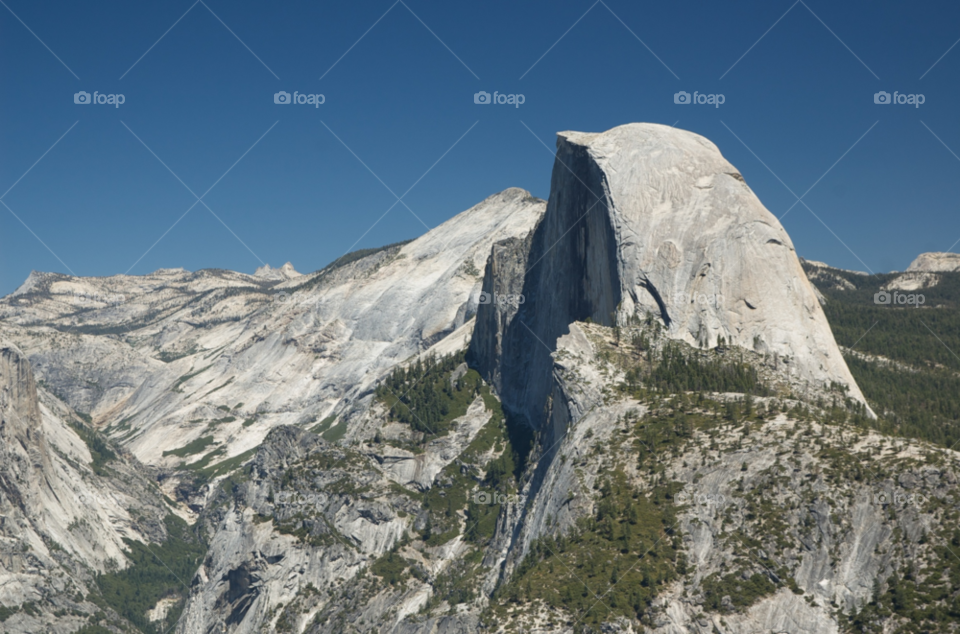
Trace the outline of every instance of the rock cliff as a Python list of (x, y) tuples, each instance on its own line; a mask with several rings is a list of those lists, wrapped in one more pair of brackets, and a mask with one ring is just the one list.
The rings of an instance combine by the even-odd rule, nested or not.
[(709, 140), (692, 133), (656, 124), (629, 124), (598, 134), (560, 132), (547, 209), (535, 232), (523, 245), (514, 240), (494, 247), (483, 288), (496, 300), (479, 307), (472, 356), (484, 376), (495, 383), (506, 407), (538, 429), (550, 389), (550, 355), (570, 322), (587, 319), (603, 325), (625, 324), (631, 318), (654, 313), (666, 327), (668, 336), (702, 348), (713, 348), (721, 338), (726, 344), (790, 359), (790, 371), (799, 382), (822, 387), (841, 383), (857, 401), (865, 402), (839, 351), (814, 290), (803, 271), (791, 241), (775, 217), (766, 210), (735, 169)]

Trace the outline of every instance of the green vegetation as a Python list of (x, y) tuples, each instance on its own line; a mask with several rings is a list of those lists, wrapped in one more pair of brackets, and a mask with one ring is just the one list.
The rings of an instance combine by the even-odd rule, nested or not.
[(180, 386), (184, 383), (197, 376), (212, 367), (212, 364), (199, 370), (180, 376), (174, 384), (171, 389), (174, 391), (180, 391)]
[[(444, 602), (452, 606), (473, 601), (476, 597), (481, 574), (484, 570), (481, 564), (483, 557), (483, 551), (479, 549), (474, 549), (469, 551), (462, 557), (451, 563), (447, 570), (433, 579), (432, 583), (435, 593), (422, 609), (428, 611)], [(415, 576), (420, 572), (418, 567), (413, 567), (410, 572)]]
[(235, 377), (231, 377), (231, 378), (221, 385), (211, 390), (202, 396), (203, 398), (227, 386), (233, 382)]
[[(106, 464), (116, 458), (116, 455), (105, 438), (99, 433), (92, 428), (74, 421), (70, 421), (70, 425), (78, 435), (86, 444), (91, 455), (91, 469), (98, 475), (104, 475), (104, 469)], [(89, 425), (89, 416), (87, 416), (88, 423)]]
[(110, 607), (132, 623), (145, 634), (160, 634), (161, 628), (147, 619), (146, 612), (154, 607), (159, 600), (166, 597), (177, 597), (181, 600), (168, 614), (167, 625), (174, 624), (179, 617), (185, 599), (189, 592), (189, 584), (206, 551), (206, 545), (190, 532), (189, 526), (176, 515), (168, 515), (165, 519), (168, 536), (163, 544), (143, 544), (136, 541), (125, 539), (131, 566), (120, 571), (98, 575), (96, 579), (99, 595), (92, 594), (89, 599), (104, 608)]
[(858, 384), (881, 419), (873, 426), (886, 433), (926, 440), (947, 447), (953, 447), (960, 439), (960, 375), (948, 370), (928, 370), (913, 372), (864, 360), (849, 354), (846, 361)]
[(236, 421), (236, 417), (231, 416), (224, 417), (212, 420), (208, 423), (208, 427), (212, 428), (216, 426), (216, 425), (230, 423)]
[(540, 538), (507, 584), (498, 589), (494, 596), (492, 612), (498, 619), (504, 616), (509, 606), (539, 600), (554, 608), (562, 609), (574, 615), (579, 625), (596, 627), (619, 616), (641, 619), (661, 587), (685, 572), (686, 565), (680, 550), (681, 541), (674, 527), (676, 521), (672, 496), (680, 485), (663, 485), (647, 496), (630, 485), (623, 469), (618, 466), (604, 474), (595, 514), (580, 520), (574, 530), (565, 536)]
[(742, 574), (738, 572), (722, 576), (716, 573), (702, 582), (702, 590), (704, 597), (704, 607), (711, 611), (722, 611), (724, 607), (722, 600), (724, 596), (730, 597), (729, 610), (740, 609), (750, 606), (763, 597), (772, 594), (777, 590), (777, 586), (765, 575), (758, 573), (752, 574), (748, 579), (744, 579)]
[(846, 361), (860, 388), (880, 418), (872, 426), (886, 433), (921, 439), (949, 447), (960, 441), (960, 299), (960, 273), (940, 274), (941, 282), (935, 286), (914, 291), (925, 295), (925, 302), (922, 308), (907, 308), (874, 304), (874, 294), (896, 275), (884, 274), (866, 276), (843, 272), (831, 272), (853, 285), (854, 289), (840, 290), (828, 281), (814, 281), (828, 300), (823, 307), (838, 344), (863, 354), (879, 356), (910, 367), (905, 367), (864, 359), (854, 354), (845, 354)]
[(225, 447), (221, 447), (208, 453), (199, 460), (193, 463), (183, 465), (184, 470), (185, 469), (199, 472), (207, 467), (211, 461), (223, 455), (226, 451)]
[(292, 535), (299, 540), (312, 546), (327, 547), (337, 544), (353, 550), (358, 549), (353, 542), (345, 538), (327, 518), (316, 503), (304, 503), (314, 491), (322, 491), (323, 496), (344, 496), (355, 498), (371, 495), (371, 487), (362, 481), (367, 458), (357, 451), (333, 444), (311, 454), (297, 465), (284, 470), (281, 480), (275, 483), (271, 493), (276, 506), (274, 517), (265, 517), (258, 521), (272, 520), (280, 533)]
[(371, 565), (370, 570), (373, 574), (378, 576), (391, 585), (396, 585), (403, 582), (408, 576), (405, 571), (408, 565), (407, 561), (397, 553), (397, 549), (393, 549), (378, 559)]
[(308, 431), (317, 434), (329, 442), (336, 442), (342, 439), (346, 435), (347, 429), (347, 423), (345, 419), (336, 424), (337, 419), (337, 415), (329, 415)]
[[(875, 583), (873, 599), (853, 614), (840, 617), (846, 632), (879, 634), (893, 631), (906, 634), (927, 634), (955, 632), (960, 615), (960, 530), (956, 527), (960, 521), (960, 513), (954, 510), (944, 517), (943, 526), (937, 532), (937, 544), (927, 551), (923, 561), (912, 561), (889, 577), (885, 583)], [(889, 626), (890, 618), (903, 618), (897, 630), (891, 630)], [(897, 545), (898, 550), (907, 548), (909, 539), (903, 534), (898, 536), (902, 543)]]
[[(824, 310), (838, 343), (843, 346), (852, 347), (861, 352), (882, 356), (914, 366), (921, 367), (941, 366), (960, 372), (960, 359), (950, 351), (960, 353), (960, 310), (956, 307), (935, 307), (927, 303), (923, 308), (901, 308), (874, 304), (871, 293), (869, 303), (864, 302), (856, 295), (846, 295), (840, 291), (832, 291), (829, 295)], [(917, 292), (926, 293), (932, 289), (923, 289)]]
[(329, 429), (333, 424), (336, 420), (337, 416), (333, 415), (326, 417), (319, 423), (310, 429), (309, 431), (316, 434), (320, 434)]
[(645, 376), (641, 367), (631, 368), (627, 373), (627, 384), (632, 388), (638, 388), (642, 380), (644, 386), (668, 393), (688, 391), (707, 392), (733, 392), (760, 395), (769, 395), (770, 391), (762, 383), (755, 368), (741, 360), (729, 360), (716, 357), (705, 360), (691, 354), (684, 354), (679, 344), (667, 344), (664, 348), (650, 371)]
[(345, 435), (347, 431), (347, 422), (345, 419), (325, 430), (320, 434), (322, 438), (330, 442), (335, 442), (341, 440)]
[(164, 350), (160, 351), (157, 355), (157, 359), (165, 363), (170, 363), (174, 361), (191, 355), (197, 353), (197, 348), (194, 343), (189, 349), (177, 352)]
[(73, 634), (114, 634), (114, 630), (105, 627), (98, 624), (87, 624), (79, 629)]
[(189, 455), (193, 455), (201, 452), (215, 442), (213, 436), (209, 435), (207, 436), (202, 436), (179, 448), (162, 452), (163, 457), (171, 455), (179, 457), (185, 457)]
[[(253, 448), (233, 457), (209, 466), (203, 465), (196, 469), (197, 474), (206, 480), (210, 480), (235, 470), (239, 468), (256, 455), (258, 448)], [(211, 455), (217, 453), (215, 450)], [(189, 464), (188, 468), (193, 466)]]
[(389, 409), (391, 419), (407, 424), (416, 431), (431, 435), (442, 436), (449, 432), (453, 420), (465, 414), (470, 404), (479, 393), (482, 382), (476, 370), (468, 369), (464, 375), (452, 382), (451, 373), (463, 363), (466, 355), (464, 351), (438, 359), (431, 357), (420, 359), (407, 368), (396, 368), (378, 387), (375, 394)]
[[(457, 460), (446, 466), (437, 477), (437, 485), (423, 494), (423, 505), (429, 512), (428, 521), (421, 537), (431, 546), (445, 543), (460, 534), (460, 511), (465, 512), (467, 520), (465, 539), (478, 546), (484, 546), (493, 536), (503, 499), (516, 492), (519, 473), (518, 466), (525, 458), (514, 446), (508, 431), (508, 424), (498, 400), (483, 386), (480, 393), (492, 416)], [(492, 454), (497, 457), (490, 459), (485, 457)]]
[(15, 614), (20, 610), (20, 606), (11, 606), (13, 607), (0, 606), (0, 623), (4, 622), (11, 616)]

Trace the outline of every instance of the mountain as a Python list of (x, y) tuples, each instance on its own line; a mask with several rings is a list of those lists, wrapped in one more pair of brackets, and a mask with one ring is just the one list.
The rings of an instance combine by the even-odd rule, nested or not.
[[(630, 124), (600, 134), (560, 133), (547, 213), (527, 245), (495, 253), (485, 280), (485, 292), (515, 294), (528, 299), (523, 304), (493, 303), (480, 307), (473, 351), (484, 376), (493, 382), (508, 408), (523, 415), (535, 429), (549, 388), (552, 346), (570, 322), (587, 319), (610, 327), (653, 314), (664, 326), (668, 337), (705, 349), (722, 342), (752, 351), (787, 369), (786, 378), (794, 389), (812, 393), (838, 385), (860, 404), (864, 401), (835, 344), (831, 330), (786, 233), (711, 142), (695, 134), (660, 125)], [(500, 359), (487, 345), (495, 339), (502, 340)], [(503, 366), (508, 364), (515, 376), (505, 377)]]
[(373, 386), (391, 367), (442, 342), (468, 340), (479, 295), (480, 275), (492, 242), (529, 230), (543, 212), (543, 202), (516, 188), (493, 196), (413, 242), (341, 259), (318, 273), (281, 280), (262, 273), (256, 277), (222, 270), (162, 270), (143, 277), (75, 278), (54, 274), (35, 274), (14, 294), (0, 301), (0, 327), (21, 344), (37, 371), (76, 410), (88, 414), (107, 436), (128, 448), (140, 461), (171, 468), (206, 449), (216, 449), (208, 464), (232, 458), (256, 447), (271, 428), (281, 424), (306, 425), (339, 416), (338, 428), (351, 437), (365, 433), (361, 424), (347, 426), (357, 403), (368, 399)]
[(906, 271), (886, 284), (885, 290), (896, 290), (911, 291), (936, 286), (941, 280), (944, 273), (960, 272), (960, 255), (952, 253), (944, 253), (933, 252), (921, 254), (911, 263)]
[[(0, 629), (12, 632), (305, 632), (475, 633), (484, 632), (834, 632), (951, 631), (960, 616), (960, 552), (956, 388), (960, 366), (946, 348), (955, 344), (960, 273), (945, 272), (923, 305), (874, 304), (893, 275), (869, 276), (799, 259), (787, 234), (710, 140), (658, 124), (629, 124), (598, 134), (560, 132), (548, 202), (515, 188), (494, 195), (413, 241), (350, 253), (315, 274), (263, 267), (254, 274), (166, 269), (144, 276), (81, 278), (35, 272), (0, 305), (0, 411), (5, 442), (0, 461), (0, 500), (14, 525), (1, 560)], [(78, 487), (115, 502), (71, 506), (61, 500)], [(47, 577), (18, 574), (14, 555), (43, 563)], [(921, 338), (921, 321), (944, 338), (929, 337)]]
[(937, 272), (956, 272), (960, 271), (960, 254), (932, 252), (920, 254), (910, 265), (907, 270), (912, 271)]

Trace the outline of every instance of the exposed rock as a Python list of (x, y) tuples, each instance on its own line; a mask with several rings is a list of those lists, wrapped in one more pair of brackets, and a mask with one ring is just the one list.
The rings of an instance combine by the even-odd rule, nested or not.
[(467, 414), (453, 421), (451, 432), (427, 443), (424, 451), (416, 454), (410, 451), (385, 444), (371, 453), (388, 476), (399, 484), (421, 490), (430, 488), (439, 472), (459, 456), (473, 440), (478, 432), (490, 420), (490, 412), (486, 410), (482, 398), (477, 397), (469, 408)]
[(480, 289), (480, 273), (494, 242), (528, 233), (544, 211), (544, 202), (515, 187), (494, 195), (411, 242), (372, 253), (355, 261), (347, 257), (316, 273), (291, 278), (293, 267), (280, 268), (285, 280), (262, 268), (258, 277), (220, 270), (197, 271), (163, 270), (150, 275), (79, 278), (56, 274), (34, 274), (17, 294), (0, 300), (0, 319), (19, 325), (15, 329), (0, 321), (0, 330), (23, 346), (43, 380), (76, 409), (90, 414), (110, 435), (146, 463), (175, 468), (183, 459), (168, 453), (209, 435), (214, 442), (189, 459), (194, 461), (215, 450), (220, 461), (257, 447), (271, 428), (285, 424), (305, 425), (335, 414), (351, 421), (347, 437), (374, 435), (359, 419), (374, 383), (397, 364), (430, 349), (460, 349), (471, 331)]
[(960, 254), (935, 252), (920, 254), (910, 265), (907, 270), (883, 286), (883, 290), (915, 291), (935, 286), (939, 284), (942, 278), (941, 273), (960, 272)]
[[(800, 258), (801, 264), (809, 280), (813, 283), (836, 290), (845, 291), (856, 290), (856, 285), (847, 278), (852, 275), (865, 276), (867, 274), (856, 271), (851, 271), (835, 268), (821, 262), (807, 260)], [(813, 289), (821, 305), (825, 304), (826, 299), (815, 284)]]
[(268, 264), (258, 267), (254, 273), (254, 277), (261, 278), (267, 280), (277, 280), (284, 281), (292, 279), (296, 277), (300, 277), (302, 274), (296, 271), (291, 263), (288, 262), (278, 269), (273, 268)]
[(920, 271), (902, 273), (882, 286), (881, 289), (887, 291), (897, 290), (904, 291), (913, 291), (935, 286), (940, 283), (941, 276), (936, 273)]
[(628, 124), (600, 134), (560, 132), (547, 210), (529, 242), (496, 245), (488, 264), (484, 290), (491, 294), (501, 289), (524, 298), (519, 306), (495, 302), (479, 305), (477, 332), (471, 352), (484, 377), (496, 385), (507, 409), (523, 417), (532, 428), (540, 428), (546, 401), (552, 388), (550, 355), (571, 322), (588, 319), (603, 325), (623, 324), (638, 315), (656, 314), (672, 337), (698, 347), (713, 347), (721, 336), (732, 345), (789, 358), (798, 379), (820, 385), (843, 384), (854, 399), (866, 403), (843, 359), (813, 289), (781, 224), (761, 203), (711, 141), (692, 133), (656, 124)]
[(921, 271), (924, 272), (956, 272), (960, 271), (960, 254), (945, 252), (929, 252), (920, 254), (908, 267), (907, 272)]

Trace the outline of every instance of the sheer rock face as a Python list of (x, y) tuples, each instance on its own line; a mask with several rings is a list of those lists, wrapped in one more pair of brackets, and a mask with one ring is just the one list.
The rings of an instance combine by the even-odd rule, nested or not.
[(28, 362), (15, 346), (0, 341), (0, 493), (6, 517), (11, 513), (26, 510), (27, 503), (38, 491), (41, 469), (49, 466), (49, 452), (41, 430), (41, 417), (35, 381)]
[(844, 384), (854, 399), (864, 400), (839, 351), (814, 290), (803, 271), (787, 233), (710, 141), (688, 132), (653, 124), (628, 124), (600, 134), (560, 132), (547, 211), (530, 240), (528, 253), (515, 253), (510, 267), (495, 250), (491, 260), (509, 279), (484, 284), (491, 293), (497, 286), (522, 287), (523, 302), (518, 308), (494, 303), (479, 306), (477, 332), (497, 332), (502, 341), (499, 358), (486, 340), (475, 343), (472, 352), (486, 376), (497, 384), (506, 406), (537, 428), (551, 387), (550, 353), (571, 322), (588, 318), (599, 324), (623, 323), (634, 314), (652, 313), (660, 317), (671, 337), (700, 347), (713, 347), (721, 336), (732, 345), (790, 358), (796, 380), (814, 385)]

